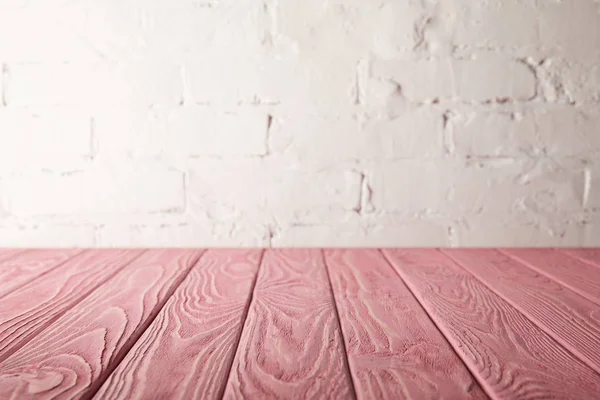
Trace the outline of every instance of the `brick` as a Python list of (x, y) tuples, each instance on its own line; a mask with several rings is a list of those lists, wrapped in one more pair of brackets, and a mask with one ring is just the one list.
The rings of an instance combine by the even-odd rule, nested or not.
[(192, 164), (189, 177), (190, 210), (195, 215), (201, 215), (216, 221), (256, 221), (264, 224), (279, 221), (283, 223), (306, 220), (314, 213), (326, 211), (334, 213), (351, 213), (359, 203), (361, 179), (359, 174), (350, 170), (335, 168), (325, 168), (321, 170), (302, 169), (279, 162), (266, 162), (260, 159), (241, 159), (237, 160), (199, 160)]
[(288, 160), (294, 160), (297, 164), (301, 163), (349, 159), (353, 158), (378, 156), (382, 151), (381, 145), (378, 140), (373, 140), (362, 133), (357, 118), (351, 115), (336, 116), (332, 115), (323, 115), (308, 113), (278, 113), (274, 115), (270, 132), (270, 141), (273, 152), (285, 155)]
[(10, 214), (18, 216), (74, 215), (167, 212), (182, 212), (185, 205), (184, 198), (184, 181), (182, 173), (162, 166), (139, 163), (133, 164), (123, 160), (113, 160), (102, 163), (98, 162), (84, 170), (65, 172), (42, 172), (10, 176), (1, 182), (1, 196), (5, 198), (4, 204)]
[(268, 171), (262, 159), (252, 158), (230, 160), (210, 159), (195, 160), (189, 165), (188, 188), (189, 209), (191, 214), (197, 217), (207, 218), (212, 221), (228, 222), (241, 220), (242, 218), (265, 222), (268, 214), (267, 199)]
[(547, 56), (540, 70), (542, 84), (547, 100), (552, 102), (587, 103), (597, 103), (600, 99), (600, 3), (593, 1), (580, 1), (578, 2), (541, 2), (539, 9), (541, 25), (540, 30)]
[(435, 158), (441, 156), (443, 152), (443, 117), (442, 112), (432, 109), (421, 108), (417, 109), (409, 109), (404, 112), (389, 118), (373, 118), (366, 122), (364, 132), (369, 140), (379, 139), (383, 147), (382, 156), (389, 158)]
[(132, 1), (105, 0), (102, 4), (92, 1), (66, 2), (62, 1), (26, 2), (22, 5), (8, 8), (4, 1), (0, 15), (0, 37), (16, 37), (20, 39), (0, 41), (0, 53), (10, 62), (91, 61), (102, 61), (121, 62), (139, 56), (165, 57), (181, 59), (191, 51), (200, 51), (204, 46), (203, 39), (209, 40), (219, 22), (215, 17), (215, 10), (201, 7), (211, 2), (187, 1), (170, 2), (161, 0), (140, 2)]
[(578, 246), (582, 243), (584, 236), (584, 227), (580, 224), (572, 223), (554, 230), (544, 226), (538, 219), (526, 220), (521, 217), (510, 214), (486, 213), (475, 216), (465, 217), (463, 221), (456, 226), (457, 245), (461, 247), (523, 247)]
[(244, 51), (231, 54), (226, 51), (213, 54), (208, 51), (204, 56), (189, 60), (186, 64), (187, 84), (194, 102), (200, 104), (227, 106), (242, 104), (282, 105), (289, 109), (313, 109), (331, 111), (347, 110), (354, 103), (356, 83), (355, 63), (344, 59), (336, 59), (329, 56), (320, 60), (320, 55), (300, 56), (289, 50), (276, 56), (267, 49), (260, 48), (249, 54)]
[(91, 118), (85, 112), (75, 109), (52, 108), (28, 109), (0, 108), (0, 164), (42, 164), (68, 158), (89, 156), (91, 152)]
[[(163, 56), (177, 63), (185, 61), (199, 54), (205, 53), (210, 47), (217, 28), (222, 27), (223, 31), (230, 29), (231, 34), (234, 35), (232, 28), (241, 29), (248, 24), (233, 25), (233, 21), (240, 20), (239, 16), (230, 11), (232, 7), (244, 7), (248, 2), (235, 2), (212, 0), (186, 0), (177, 2), (158, 0), (135, 4), (143, 11), (146, 22), (141, 30), (136, 31), (138, 38), (142, 32), (146, 51)], [(225, 17), (229, 13), (233, 19), (228, 21)], [(235, 45), (237, 40), (231, 40), (228, 44)], [(240, 40), (248, 39), (248, 35)]]
[(316, 170), (280, 167), (276, 177), (269, 181), (269, 207), (280, 223), (302, 223), (313, 222), (316, 217), (322, 222), (341, 219), (348, 214), (353, 215), (360, 203), (362, 178), (358, 172), (341, 167), (333, 167)]
[(581, 58), (572, 59), (566, 58), (546, 58), (537, 69), (537, 74), (540, 80), (540, 93), (545, 101), (549, 103), (555, 103), (575, 105), (580, 105), (584, 104), (595, 105), (600, 101), (600, 66), (598, 65), (600, 57), (588, 60)]
[(443, 149), (443, 120), (441, 112), (429, 109), (409, 109), (399, 115), (393, 116), (344, 115), (338, 116), (292, 113), (275, 114), (270, 135), (270, 140), (273, 152), (279, 152), (300, 163), (323, 165), (334, 161), (390, 159), (399, 158), (424, 158), (441, 156)]
[(439, 214), (444, 210), (449, 194), (448, 180), (451, 172), (442, 160), (402, 160), (381, 163), (368, 170), (366, 174), (372, 193), (372, 201), (376, 210), (388, 213), (396, 213), (406, 217), (417, 218), (422, 216)]
[[(337, 52), (359, 52), (363, 50), (371, 51), (377, 58), (390, 59), (402, 54), (411, 53), (416, 44), (414, 33), (414, 24), (425, 12), (425, 8), (415, 2), (400, 2), (378, 1), (365, 3), (357, 0), (347, 1), (333, 1), (325, 3), (315, 0), (306, 1), (299, 3), (292, 0), (283, 0), (278, 3), (277, 13), (278, 33), (298, 46), (301, 50), (312, 49), (317, 47), (333, 49)], [(371, 21), (377, 21), (376, 25)]]
[(161, 224), (157, 225), (150, 224), (134, 225), (108, 225), (98, 228), (98, 245), (102, 247), (162, 247), (167, 243), (172, 247), (192, 248), (197, 247), (201, 242), (203, 247), (264, 247), (268, 245), (268, 234), (265, 226), (248, 225), (244, 226), (233, 226), (229, 224), (212, 224), (208, 222), (202, 223)]
[(179, 104), (183, 96), (183, 86), (180, 68), (167, 62), (153, 59), (119, 64), (101, 63), (93, 64), (65, 63), (41, 63), (11, 64), (8, 68), (8, 82), (6, 86), (6, 102), (12, 106), (40, 106), (71, 105), (95, 107), (113, 106), (117, 104), (129, 106), (134, 105)]
[(137, 107), (117, 108), (112, 107), (94, 111), (94, 135), (98, 154), (105, 154), (125, 156), (134, 156), (159, 155), (165, 148), (167, 133), (166, 121), (169, 108), (159, 107)]
[(52, 13), (56, 15), (55, 19), (61, 24), (68, 26), (71, 34), (77, 37), (102, 60), (122, 63), (143, 55), (158, 56), (154, 49), (149, 48), (147, 38), (147, 31), (152, 29), (156, 16), (147, 11), (157, 1), (148, 1), (144, 2), (132, 1), (106, 0), (102, 4), (92, 1), (64, 2), (58, 6), (53, 7)]
[(380, 62), (373, 65), (373, 77), (381, 79), (392, 79), (398, 86), (398, 90), (409, 100), (415, 102), (432, 102), (456, 99), (461, 101), (481, 103), (500, 100), (521, 101), (528, 100), (536, 95), (536, 82), (534, 73), (523, 63), (509, 60), (500, 56), (483, 55), (475, 59), (454, 60), (448, 59), (427, 59), (411, 61)]
[(269, 119), (267, 113), (255, 108), (241, 108), (221, 111), (203, 107), (185, 107), (176, 109), (169, 114), (167, 124), (167, 148), (177, 154), (233, 156), (253, 156), (265, 155), (268, 150), (267, 140), (268, 124)]
[(455, 15), (456, 23), (454, 37), (454, 42), (456, 46), (469, 52), (474, 52), (478, 50), (495, 51), (500, 51), (518, 55), (531, 56), (540, 45), (539, 24), (539, 11), (538, 4), (529, 0), (506, 0), (486, 2), (475, 2), (467, 0), (456, 1)]
[(451, 199), (449, 203), (451, 215), (458, 217), (464, 217), (481, 214), (496, 215), (501, 219), (509, 216), (518, 217), (525, 222), (537, 221), (541, 218), (554, 219), (567, 219), (576, 212), (582, 211), (584, 187), (584, 169), (582, 163), (571, 160), (565, 160), (561, 162), (543, 158), (518, 160), (508, 158), (500, 160), (456, 162), (451, 182), (453, 186)]
[(597, 128), (600, 123), (600, 112), (593, 107), (579, 108), (568, 106), (545, 107), (544, 108), (523, 110), (485, 111), (472, 110), (464, 112), (457, 118), (453, 119), (452, 128), (456, 149), (459, 154), (490, 157), (516, 157), (524, 155), (572, 156), (587, 157), (600, 152), (600, 137), (597, 133)]
[[(63, 63), (46, 64), (32, 63), (26, 64), (9, 64), (8, 69), (8, 81), (6, 85), (6, 103), (12, 106), (43, 106), (66, 105), (81, 105), (88, 101), (90, 96), (94, 94), (93, 81), (93, 71), (89, 68)], [(52, 79), (48, 79), (51, 75)]]
[[(414, 23), (422, 18), (425, 13), (424, 7), (411, 2), (386, 2), (378, 4), (361, 4), (353, 10), (354, 24), (351, 24), (352, 33), (364, 41), (363, 47), (373, 52), (376, 57), (383, 59), (391, 59), (403, 54), (410, 53), (418, 44), (419, 38), (415, 37)], [(345, 20), (347, 15), (344, 9), (340, 7), (341, 20)]]
[[(285, 84), (287, 77), (280, 72), (289, 64), (283, 54), (275, 59), (268, 32), (270, 25), (269, 16), (261, 3), (239, 2), (225, 2), (222, 7), (218, 7), (205, 16), (203, 11), (190, 13), (191, 17), (206, 20), (206, 32), (199, 33), (200, 46), (191, 42), (192, 53), (184, 59), (185, 81), (192, 100), (197, 103), (204, 104), (233, 105), (240, 103), (278, 103), (278, 87)], [(200, 22), (188, 25), (188, 16), (182, 20), (191, 30), (193, 25), (202, 26)]]
[[(382, 247), (397, 247), (401, 246), (412, 247), (446, 247), (451, 245), (450, 239), (447, 226), (437, 221), (423, 219), (412, 221), (406, 221), (395, 223), (391, 218), (386, 222), (382, 222), (369, 229), (363, 246)], [(356, 247), (362, 246), (357, 240)]]
[(324, 4), (316, 0), (308, 0), (301, 4), (290, 0), (281, 0), (274, 11), (277, 19), (277, 33), (282, 36), (281, 41), (293, 43), (301, 51), (320, 49), (324, 47), (330, 47), (333, 42), (341, 46), (336, 51), (344, 51), (350, 43), (339, 43), (339, 38), (343, 36), (345, 19), (350, 14), (356, 9), (356, 2), (351, 1), (342, 3), (338, 1), (334, 1)]
[(481, 111), (473, 110), (462, 113), (459, 118), (453, 118), (452, 128), (457, 151), (464, 155), (495, 157), (517, 157), (523, 155), (546, 155), (559, 157), (568, 156), (588, 157), (600, 152), (600, 138), (597, 134), (597, 128), (600, 123), (600, 113), (593, 107), (582, 108), (569, 106), (544, 107), (539, 109), (494, 111)]
[(457, 153), (464, 155), (486, 157), (516, 157), (524, 155), (534, 155), (542, 153), (545, 149), (540, 139), (534, 116), (531, 112), (523, 113), (519, 111), (511, 112), (499, 112), (495, 111), (485, 112), (472, 111), (464, 114), (459, 118), (453, 119), (452, 130)]
[[(202, 50), (185, 61), (186, 80), (192, 99), (195, 103), (216, 105), (251, 104), (278, 104), (290, 109), (344, 110), (354, 102), (355, 96), (357, 58), (355, 52), (349, 52), (338, 42), (338, 51), (332, 52), (330, 47), (313, 46), (305, 49), (297, 40), (286, 34), (288, 28), (285, 18), (278, 14), (290, 3), (284, 2), (272, 10), (257, 3), (240, 10), (236, 6), (229, 12), (239, 19), (234, 19), (228, 14), (224, 14), (226, 19), (217, 28), (209, 43), (203, 46)], [(302, 7), (310, 6), (303, 3)]]
[(95, 246), (95, 228), (90, 225), (60, 225), (45, 223), (46, 224), (4, 225), (0, 225), (0, 247), (35, 248), (70, 248), (74, 247), (89, 248)]
[(114, 109), (101, 111), (95, 114), (95, 133), (99, 152), (113, 154), (151, 155), (166, 154), (174, 157), (201, 156), (261, 156), (267, 154), (268, 115), (266, 111), (259, 108), (247, 107), (236, 107), (224, 109), (208, 107), (185, 106), (181, 107)]
[(600, 4), (595, 1), (545, 1), (539, 3), (538, 10), (541, 37), (544, 47), (556, 55), (579, 60), (585, 59), (597, 61), (600, 54)]
[(84, 32), (77, 28), (85, 26), (86, 22), (85, 15), (73, 15), (64, 9), (58, 8), (56, 2), (50, 1), (33, 5), (28, 3), (26, 7), (8, 8), (3, 1), (0, 16), (0, 38), (18, 38), (18, 40), (0, 40), (0, 53), (5, 61), (13, 63), (28, 62), (68, 61), (83, 60), (92, 61), (101, 59), (101, 55), (97, 51), (84, 37)]
[(205, 55), (200, 56), (184, 61), (186, 86), (194, 103), (205, 105), (230, 106), (238, 104), (277, 104), (280, 100), (278, 87), (286, 87), (287, 77), (281, 72), (285, 61), (266, 61), (259, 52), (254, 57), (234, 50), (217, 52), (210, 47)]
[(113, 106), (117, 104), (127, 107), (132, 105), (161, 106), (172, 106), (180, 104), (183, 100), (184, 87), (183, 86), (181, 66), (170, 59), (158, 56), (150, 56), (101, 67), (101, 75), (95, 77), (98, 97), (95, 101), (100, 107)]
[(534, 73), (524, 63), (508, 60), (500, 56), (482, 56), (472, 60), (456, 60), (453, 65), (454, 71), (453, 78), (456, 85), (456, 94), (459, 99), (470, 102), (482, 102), (498, 100), (524, 101), (532, 99), (536, 93), (536, 81)]
[(410, 101), (415, 102), (432, 102), (441, 99), (452, 99), (455, 95), (455, 87), (453, 78), (453, 61), (449, 59), (422, 59), (418, 60), (411, 60), (391, 61), (383, 62), (379, 61), (372, 64), (372, 77), (376, 79), (389, 79), (394, 81), (397, 85), (397, 91)]
[[(337, 247), (341, 246), (356, 247), (391, 247), (406, 246), (410, 247), (433, 246), (446, 246), (450, 244), (445, 226), (431, 221), (419, 220), (393, 224), (388, 221), (381, 221), (383, 224), (369, 229), (360, 224), (335, 224), (329, 225), (295, 226), (287, 227), (274, 237), (272, 243), (273, 247)], [(331, 234), (332, 230), (336, 232), (335, 238)]]
[(575, 156), (587, 158), (591, 157), (600, 152), (600, 136), (597, 129), (600, 125), (600, 109), (594, 106), (588, 107), (574, 107), (566, 106), (564, 107), (549, 107), (535, 112), (535, 119), (538, 130), (538, 134), (548, 154), (558, 156)]

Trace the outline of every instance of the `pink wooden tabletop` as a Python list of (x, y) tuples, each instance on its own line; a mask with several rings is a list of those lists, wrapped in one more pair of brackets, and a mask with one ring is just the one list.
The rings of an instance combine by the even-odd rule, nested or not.
[(600, 399), (600, 249), (262, 249), (34, 250), (0, 249), (0, 399), (194, 399), (409, 399), (522, 399), (527, 398)]

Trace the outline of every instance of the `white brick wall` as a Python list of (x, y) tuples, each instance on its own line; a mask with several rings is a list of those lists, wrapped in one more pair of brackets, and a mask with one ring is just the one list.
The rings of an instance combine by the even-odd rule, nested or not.
[(381, 79), (390, 79), (398, 85), (398, 89), (410, 101), (420, 103), (443, 100), (453, 102), (482, 103), (509, 100), (516, 101), (526, 101), (531, 99), (535, 96), (536, 86), (535, 76), (528, 66), (521, 62), (510, 60), (506, 57), (482, 53), (474, 56), (470, 59), (463, 59), (457, 60), (450, 58), (415, 60), (389, 61), (374, 65), (374, 75)]
[(14, 173), (4, 178), (0, 184), (6, 211), (14, 217), (72, 216), (82, 218), (95, 214), (139, 214), (167, 212), (183, 212), (185, 208), (185, 186), (183, 173), (155, 163), (147, 163), (139, 160), (135, 162), (120, 160), (97, 160), (85, 169), (63, 172), (43, 170), (31, 173)]
[(468, 0), (332, 0), (128, 0), (34, 1), (10, 0), (0, 2), (0, 246), (533, 246), (600, 245), (600, 3), (596, 0), (557, 1), (507, 0), (474, 1)]
[(91, 134), (92, 118), (82, 110), (59, 107), (31, 107), (23, 108), (1, 107), (0, 112), (0, 164), (5, 171), (13, 166), (28, 166), (35, 164), (42, 166), (46, 163), (51, 163), (58, 160), (67, 158), (74, 159), (90, 156), (92, 151)]

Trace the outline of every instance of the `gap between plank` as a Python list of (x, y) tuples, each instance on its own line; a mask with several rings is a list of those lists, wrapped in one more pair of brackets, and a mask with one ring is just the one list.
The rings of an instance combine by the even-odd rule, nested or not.
[(351, 384), (351, 391), (354, 399), (357, 399), (355, 384), (349, 361), (345, 338), (338, 309), (337, 302), (333, 288), (330, 275), (329, 269), (323, 249), (320, 250), (320, 251), (327, 275), (331, 295), (332, 295), (334, 309), (341, 337), (342, 344), (345, 357), (344, 360), (346, 369), (349, 375)]
[[(570, 346), (564, 342), (561, 338), (555, 335), (551, 330), (547, 329), (535, 318), (529, 315), (529, 313), (520, 307), (518, 303), (514, 302), (508, 298), (491, 286), (487, 284), (476, 275), (470, 271), (458, 260), (453, 257), (445, 251), (441, 250), (440, 251), (443, 255), (471, 275), (484, 286), (515, 308), (518, 311), (526, 318), (530, 320), (535, 325), (552, 338), (568, 352), (599, 374), (600, 374), (600, 370), (590, 361), (585, 356), (581, 354), (575, 349), (571, 349), (572, 346)], [(528, 268), (520, 262), (515, 259), (511, 260), (526, 268)]]
[(28, 335), (19, 346), (14, 348), (12, 351), (8, 351), (4, 356), (0, 357), (0, 363), (3, 362), (30, 342), (37, 335), (50, 326), (71, 309), (75, 307), (90, 295), (97, 289), (115, 276), (126, 267), (139, 258), (145, 253), (145, 249), (114, 272), (110, 274), (103, 280), (102, 280), (85, 293), (73, 303), (69, 306), (67, 306), (44, 324), (43, 324), (36, 330)]
[(190, 262), (190, 266), (178, 277), (168, 290), (165, 296), (157, 305), (154, 310), (150, 313), (148, 317), (126, 340), (122, 348), (116, 354), (112, 362), (108, 364), (107, 368), (100, 375), (96, 381), (80, 399), (85, 400), (92, 399), (100, 389), (106, 380), (120, 364), (129, 352), (148, 328), (154, 321), (167, 302), (199, 262), (202, 257), (207, 251), (203, 250), (195, 259)]
[[(43, 277), (47, 274), (55, 270), (77, 257), (83, 254), (85, 250), (81, 250), (67, 259), (57, 264), (41, 274), (35, 277), (30, 280), (25, 282), (20, 285), (15, 287), (2, 295), (0, 297), (1, 298), (17, 290), (22, 288), (27, 285), (30, 284), (38, 279)], [(20, 256), (28, 251), (27, 249), (24, 253), (19, 253), (15, 256)], [(14, 257), (10, 257), (9, 260), (13, 258)], [(6, 259), (2, 261), (7, 261)]]
[(443, 324), (438, 324), (429, 311), (420, 301), (408, 280), (403, 275), (398, 268), (395, 268), (394, 263), (389, 259), (387, 255), (382, 249), (378, 249), (390, 267), (405, 285), (413, 297), (425, 312), (429, 319), (442, 335), (446, 341), (470, 374), (476, 383), (477, 382), (488, 397), (493, 400), (500, 400), (500, 398), (496, 396), (495, 392), (488, 386), (486, 381), (480, 378), (469, 366), (465, 358), (460, 353), (450, 338), (451, 336), (448, 331), (444, 328)]
[(256, 287), (257, 282), (260, 272), (261, 266), (263, 262), (266, 250), (263, 248), (258, 262), (258, 267), (252, 283), (250, 293), (243, 312), (243, 319), (241, 322), (241, 328), (238, 335), (235, 346), (235, 352), (233, 353), (233, 357), (231, 357), (228, 368), (228, 373), (226, 378), (223, 383), (218, 396), (216, 397), (223, 400), (227, 386), (230, 379), (234, 362), (238, 354), (241, 339), (246, 322), (249, 311), (254, 299), (254, 294)]
[(562, 250), (558, 249), (555, 249), (555, 251), (558, 251), (564, 255), (581, 262), (600, 268), (600, 264), (596, 262), (582, 257), (576, 254)]
[(521, 264), (527, 268), (528, 267), (536, 272), (545, 276), (556, 283), (562, 286), (571, 290), (581, 296), (592, 302), (592, 303), (600, 305), (599, 301), (588, 294), (569, 284), (560, 280), (560, 278), (552, 276), (551, 274), (546, 273), (543, 269), (539, 268), (535, 265), (522, 259), (515, 255), (513, 255), (506, 251), (501, 249), (496, 250), (509, 258)]

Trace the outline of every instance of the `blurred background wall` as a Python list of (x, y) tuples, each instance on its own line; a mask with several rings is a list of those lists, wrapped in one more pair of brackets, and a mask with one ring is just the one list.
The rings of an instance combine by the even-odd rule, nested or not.
[(593, 0), (111, 0), (0, 0), (0, 246), (537, 246), (600, 245), (600, 2)]

